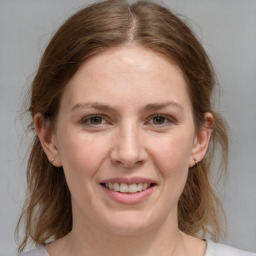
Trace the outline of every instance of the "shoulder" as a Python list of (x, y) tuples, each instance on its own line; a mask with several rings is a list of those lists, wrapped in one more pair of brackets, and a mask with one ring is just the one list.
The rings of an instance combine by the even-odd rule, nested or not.
[(207, 241), (207, 248), (205, 256), (256, 256), (256, 253), (253, 253), (240, 250), (229, 246), (217, 243), (212, 242), (214, 241), (208, 240)]
[(46, 250), (44, 246), (38, 246), (38, 247), (34, 249), (20, 254), (19, 256), (49, 256), (49, 255)]

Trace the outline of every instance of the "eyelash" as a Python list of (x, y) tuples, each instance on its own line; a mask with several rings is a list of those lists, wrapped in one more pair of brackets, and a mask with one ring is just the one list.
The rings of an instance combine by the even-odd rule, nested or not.
[(175, 120), (169, 116), (164, 114), (156, 114), (152, 116), (151, 116), (148, 122), (146, 123), (150, 123), (150, 121), (156, 118), (162, 118), (164, 119), (164, 123), (162, 124), (156, 124), (152, 123), (152, 125), (161, 126), (165, 126), (169, 125), (176, 122), (175, 121)]
[(107, 119), (103, 116), (105, 115), (96, 114), (98, 115), (90, 115), (83, 119), (81, 123), (89, 126), (93, 126), (93, 127), (102, 125), (102, 123), (98, 124), (87, 123), (90, 121), (91, 122), (93, 118), (100, 118), (101, 120), (105, 120), (106, 123), (109, 123), (104, 119)]
[[(147, 124), (154, 125), (158, 127), (162, 127), (167, 126), (176, 122), (175, 119), (167, 115), (163, 114), (157, 114), (150, 116), (147, 122), (144, 123)], [(107, 121), (105, 116), (100, 114), (95, 114), (85, 117), (81, 122), (81, 123), (90, 127), (100, 127), (103, 125), (107, 124), (111, 124), (111, 122)], [(155, 118), (162, 118), (164, 122), (160, 124), (155, 124), (153, 123)], [(95, 118), (100, 118), (100, 121), (102, 121), (98, 124), (92, 124), (92, 119)], [(103, 123), (101, 122), (104, 121)]]

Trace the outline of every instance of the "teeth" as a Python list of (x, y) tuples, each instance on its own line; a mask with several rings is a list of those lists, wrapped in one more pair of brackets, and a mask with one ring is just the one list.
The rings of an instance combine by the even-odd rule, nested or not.
[(142, 188), (142, 190), (144, 190), (148, 188), (148, 186), (149, 188), (148, 183), (143, 183)]
[[(114, 183), (113, 186), (113, 190), (115, 191), (119, 191), (119, 184), (118, 183)], [(108, 186), (109, 188), (109, 185)]]
[(128, 192), (131, 193), (136, 193), (138, 191), (137, 186), (137, 184), (130, 184), (128, 187)]
[(143, 186), (142, 183), (139, 183), (137, 186), (137, 190), (140, 191), (142, 191)]
[(120, 192), (125, 193), (129, 192), (128, 191), (128, 185), (123, 183), (122, 182), (119, 186)]
[(140, 183), (136, 184), (136, 183), (128, 185), (129, 184), (121, 183), (105, 183), (104, 185), (111, 190), (112, 190), (123, 193), (134, 193), (141, 192), (139, 191), (145, 190), (150, 187), (151, 184), (149, 183)]
[(112, 190), (113, 190), (113, 184), (111, 183), (109, 183), (105, 185), (108, 185), (108, 188)]

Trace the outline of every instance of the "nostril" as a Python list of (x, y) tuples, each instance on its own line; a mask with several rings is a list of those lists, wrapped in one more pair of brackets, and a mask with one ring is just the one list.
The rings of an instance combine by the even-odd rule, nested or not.
[(137, 161), (135, 160), (136, 161), (131, 161), (130, 159), (130, 161), (123, 159), (121, 160), (116, 160), (112, 161), (114, 165), (118, 165), (129, 169), (137, 167), (143, 164), (145, 162), (142, 160)]
[[(126, 168), (132, 168), (135, 166), (142, 164), (145, 160), (146, 154), (142, 143), (140, 143), (140, 139), (138, 137), (137, 132), (138, 134), (137, 126), (135, 127), (136, 126), (131, 127), (131, 124), (129, 124), (121, 131), (119, 131), (123, 133), (122, 134), (118, 136), (119, 135), (116, 136), (113, 147), (111, 150), (110, 154), (110, 158), (113, 164), (122, 166)], [(127, 126), (130, 127), (132, 128), (127, 128)]]

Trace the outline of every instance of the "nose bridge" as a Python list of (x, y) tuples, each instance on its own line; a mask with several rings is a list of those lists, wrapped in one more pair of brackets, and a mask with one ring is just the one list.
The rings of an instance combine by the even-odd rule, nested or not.
[(143, 162), (144, 158), (142, 139), (141, 137), (142, 135), (140, 129), (138, 125), (135, 121), (131, 120), (128, 119), (119, 126), (118, 133), (115, 139), (114, 148), (113, 146), (112, 153), (112, 160), (116, 163), (120, 164), (128, 168), (130, 168), (139, 163)]

